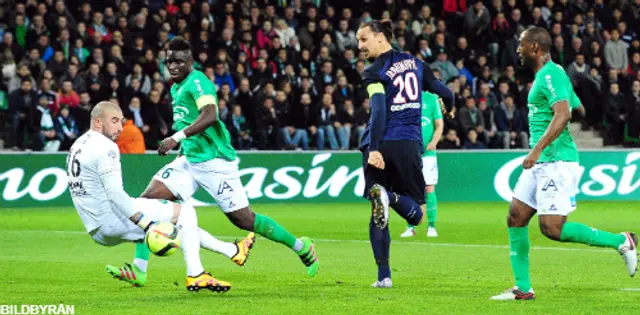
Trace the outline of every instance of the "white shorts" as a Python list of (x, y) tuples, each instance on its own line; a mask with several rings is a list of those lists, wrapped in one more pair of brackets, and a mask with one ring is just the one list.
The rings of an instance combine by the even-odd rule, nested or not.
[(524, 170), (519, 178), (514, 191), (514, 198), (519, 200), (537, 210), (539, 215), (557, 215), (566, 216), (576, 209), (576, 200), (575, 196), (578, 191), (578, 184), (579, 164), (576, 162), (565, 162), (559, 161), (557, 162), (544, 163), (536, 164), (532, 169)]
[(436, 156), (423, 156), (422, 159), (423, 166), (422, 167), (422, 171), (425, 182), (427, 186), (433, 185), (437, 185), (438, 181), (438, 169), (437, 160)]
[[(99, 244), (106, 246), (114, 246), (126, 242), (140, 242), (144, 240), (145, 232), (138, 226), (119, 212), (113, 212), (113, 215), (100, 227), (90, 233), (91, 237)], [(152, 221), (163, 222), (171, 222), (174, 215), (174, 203), (163, 200), (159, 200), (139, 198), (135, 198), (133, 201), (135, 209), (143, 213), (145, 217)]]
[(221, 159), (215, 159), (200, 163), (192, 163), (188, 162), (185, 156), (181, 156), (164, 167), (153, 178), (161, 182), (179, 199), (185, 201), (192, 197), (199, 187), (205, 189), (215, 200), (224, 213), (229, 213), (249, 206), (249, 202), (243, 185), (240, 180), (238, 164), (240, 160), (228, 161)]

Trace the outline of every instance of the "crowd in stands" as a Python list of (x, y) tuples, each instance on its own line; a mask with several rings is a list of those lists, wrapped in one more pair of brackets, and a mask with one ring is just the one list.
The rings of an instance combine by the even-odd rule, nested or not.
[(55, 151), (68, 149), (73, 140), (89, 128), (89, 114), (94, 104), (107, 99), (120, 105), (127, 120), (119, 145), (124, 153), (156, 149), (163, 138), (172, 134), (171, 81), (165, 62), (167, 42), (177, 35), (187, 38), (193, 46), (194, 68), (205, 73), (218, 87), (218, 109), (237, 149), (307, 150), (311, 149), (356, 150), (371, 112), (360, 74), (371, 63), (358, 52), (356, 34), (359, 24), (373, 18), (394, 21), (394, 48), (414, 54), (430, 66), (437, 77), (454, 91), (456, 98), (456, 119), (446, 119), (440, 149), (528, 148), (528, 118), (527, 97), (534, 73), (520, 66), (517, 50), (520, 32), (533, 25), (548, 28), (553, 40), (552, 60), (565, 68), (586, 110), (586, 117), (575, 116), (584, 129), (599, 129), (608, 145), (638, 145), (640, 133), (640, 38), (640, 0), (292, 0), (0, 0), (0, 62), (3, 70), (0, 85), (0, 137), (6, 149)]

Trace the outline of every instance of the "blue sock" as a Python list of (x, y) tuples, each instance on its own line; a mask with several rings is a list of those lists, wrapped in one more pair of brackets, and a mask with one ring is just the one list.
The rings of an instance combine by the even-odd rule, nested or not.
[(388, 226), (383, 229), (379, 229), (371, 219), (369, 228), (370, 240), (378, 269), (378, 281), (391, 277), (391, 271), (389, 265), (389, 259), (390, 237)]
[(420, 206), (416, 201), (409, 197), (401, 195), (396, 194), (388, 191), (390, 206), (402, 217), (411, 225), (415, 226), (419, 224), (423, 216), (422, 210)]

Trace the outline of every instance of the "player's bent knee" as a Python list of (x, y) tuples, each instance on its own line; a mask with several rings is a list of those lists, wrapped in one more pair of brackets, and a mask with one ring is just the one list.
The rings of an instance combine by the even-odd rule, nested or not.
[(249, 231), (254, 231), (255, 213), (247, 207), (228, 213), (227, 212), (227, 216), (232, 223), (237, 227), (244, 230)]
[(560, 241), (562, 229), (564, 224), (564, 218), (560, 217), (552, 216), (544, 216), (546, 217), (541, 217), (540, 222), (540, 227), (541, 233), (551, 240)]
[(149, 185), (141, 195), (140, 197), (148, 199), (160, 199), (164, 200), (175, 201), (178, 199), (163, 183), (153, 179)]
[(525, 204), (515, 199), (510, 203), (509, 212), (507, 217), (507, 221), (508, 227), (523, 227), (527, 226), (531, 217), (532, 217), (535, 210), (531, 209)]

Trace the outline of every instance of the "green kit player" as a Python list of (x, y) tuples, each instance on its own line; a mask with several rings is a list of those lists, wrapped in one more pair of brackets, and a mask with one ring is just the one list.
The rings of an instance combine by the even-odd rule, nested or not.
[(530, 139), (531, 150), (523, 162), (524, 170), (517, 182), (508, 216), (508, 228), (511, 266), (515, 279), (515, 286), (498, 295), (492, 297), (491, 300), (534, 300), (535, 295), (531, 285), (529, 273), (529, 255), (530, 243), (528, 233), (528, 224), (534, 214), (538, 213), (541, 232), (550, 239), (561, 242), (580, 243), (592, 246), (607, 247), (616, 250), (623, 258), (629, 275), (634, 277), (637, 267), (637, 236), (630, 232), (615, 234), (589, 227), (580, 223), (567, 221), (567, 216), (576, 209), (575, 195), (578, 190), (578, 150), (569, 130), (570, 110), (580, 107), (579, 100), (575, 95), (569, 78), (562, 67), (552, 62), (549, 53), (552, 38), (544, 28), (534, 27), (522, 32), (518, 51), (523, 65), (533, 70), (535, 74), (533, 85), (528, 95)]
[[(437, 199), (435, 190), (438, 180), (438, 170), (436, 154), (436, 147), (442, 135), (443, 129), (443, 121), (441, 100), (437, 95), (424, 91), (422, 94), (422, 137), (425, 148), (422, 158), (422, 171), (426, 185), (426, 210), (428, 221), (427, 237), (438, 237), (436, 227), (435, 227), (437, 215)], [(401, 237), (411, 237), (416, 235), (416, 226), (409, 225), (405, 231), (401, 235)]]
[[(141, 196), (141, 198), (186, 201), (201, 187), (213, 197), (220, 208), (232, 223), (243, 230), (252, 231), (270, 240), (281, 243), (292, 249), (300, 258), (306, 267), (309, 276), (313, 276), (317, 273), (319, 262), (315, 252), (315, 245), (309, 238), (303, 237), (298, 239), (274, 220), (266, 216), (255, 213), (250, 209), (246, 193), (240, 179), (239, 164), (235, 150), (231, 144), (229, 133), (218, 115), (216, 89), (213, 83), (202, 72), (192, 69), (193, 59), (190, 44), (180, 37), (173, 39), (169, 44), (167, 59), (167, 67), (174, 83), (170, 90), (173, 101), (174, 129), (177, 133), (163, 140), (158, 150), (160, 155), (165, 155), (180, 143), (181, 147), (179, 156), (163, 168), (157, 173)], [(143, 251), (142, 247), (137, 249), (136, 256)]]

